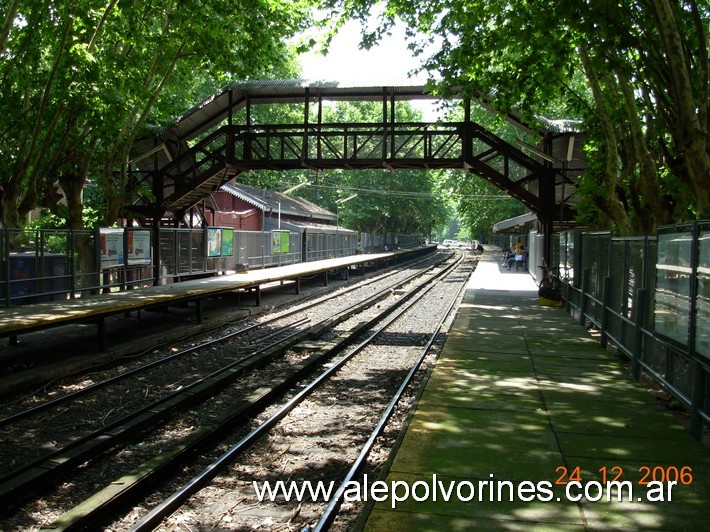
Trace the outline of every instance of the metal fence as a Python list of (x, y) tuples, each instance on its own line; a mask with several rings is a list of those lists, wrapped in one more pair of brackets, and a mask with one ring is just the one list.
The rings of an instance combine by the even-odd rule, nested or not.
[(142, 266), (102, 269), (99, 262), (99, 240), (97, 231), (85, 230), (76, 231), (53, 229), (6, 229), (0, 234), (0, 251), (2, 262), (0, 281), (0, 297), (3, 305), (26, 304), (77, 297), (83, 294), (124, 288), (152, 281), (152, 270)]
[(555, 261), (562, 277), (567, 310), (583, 324), (593, 323), (601, 331), (602, 345), (610, 343), (631, 361), (632, 372), (637, 379), (644, 373), (654, 379), (688, 409), (690, 414), (689, 431), (696, 437), (701, 437), (704, 425), (710, 421), (710, 284), (710, 222), (661, 228), (657, 235), (637, 238), (617, 238), (605, 232), (567, 233), (556, 235)]
[(263, 268), (273, 266), (278, 266), (301, 262), (302, 258), (302, 243), (299, 233), (289, 233), (288, 251), (281, 249), (277, 250), (273, 248), (271, 232), (251, 231), (235, 231), (234, 257), (229, 258), (223, 270), (236, 270), (236, 264), (245, 265), (249, 268)]
[(208, 265), (206, 253), (206, 235), (203, 228), (171, 228), (166, 230), (161, 229), (159, 233), (160, 251), (160, 269), (158, 276), (164, 280), (216, 272), (216, 259), (211, 259)]
[(423, 246), (426, 240), (422, 235), (403, 235), (390, 233), (386, 234), (370, 233), (361, 233), (359, 247), (364, 253), (377, 253), (401, 249), (410, 249)]
[(307, 231), (305, 239), (306, 250), (303, 259), (306, 262), (353, 255), (357, 253), (357, 234), (353, 232), (344, 233), (335, 231)]
[[(277, 243), (272, 232), (234, 231), (229, 250), (210, 257), (206, 228), (160, 228), (158, 261), (155, 252), (147, 253), (148, 260), (135, 260), (129, 243), (139, 239), (127, 237), (118, 245), (121, 259), (107, 263), (104, 259), (113, 252), (105, 250), (105, 237), (99, 230), (7, 229), (0, 230), (0, 305), (10, 306), (81, 297), (85, 295), (174, 282), (186, 279), (245, 269), (256, 269), (365, 253), (372, 253), (422, 245), (422, 237), (415, 235), (381, 235), (339, 231), (335, 229), (309, 230), (304, 233), (284, 231)], [(125, 234), (134, 231), (143, 233), (140, 246), (154, 248), (156, 242), (152, 230), (127, 228)]]

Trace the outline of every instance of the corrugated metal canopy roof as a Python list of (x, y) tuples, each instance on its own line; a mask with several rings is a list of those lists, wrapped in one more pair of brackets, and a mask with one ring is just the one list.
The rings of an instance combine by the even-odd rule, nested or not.
[(582, 121), (578, 120), (558, 119), (556, 120), (543, 117), (537, 117), (537, 118), (547, 131), (555, 133), (583, 133), (584, 130)]
[(533, 213), (527, 213), (522, 215), (498, 222), (493, 225), (493, 232), (503, 232), (507, 230), (519, 228), (523, 227), (525, 224), (533, 222), (537, 220), (537, 216)]
[[(298, 79), (284, 80), (273, 80), (234, 81), (219, 90), (178, 117), (172, 126), (153, 129), (155, 136), (141, 138), (135, 144), (134, 161), (138, 161), (150, 154), (157, 156), (158, 168), (169, 162), (171, 149), (167, 147), (165, 143), (179, 144), (189, 141), (227, 119), (231, 107), (233, 113), (245, 108), (247, 101), (253, 104), (278, 103), (301, 103), (307, 100), (314, 102), (320, 98), (327, 101), (381, 101), (383, 96), (392, 97), (396, 100), (434, 100), (442, 98), (428, 93), (426, 85), (416, 84), (381, 85), (349, 83), (346, 87), (335, 81)], [(539, 118), (540, 124), (544, 130), (556, 132), (578, 132), (580, 123), (570, 120), (562, 120), (556, 121)], [(516, 112), (509, 112), (508, 119), (517, 126), (529, 130), (533, 130), (532, 126), (522, 123)], [(485, 107), (485, 102), (479, 101)]]
[(230, 107), (230, 93), (233, 112), (243, 108), (248, 100), (253, 104), (266, 103), (293, 103), (304, 102), (307, 97), (314, 101), (320, 98), (335, 101), (340, 100), (363, 101), (381, 100), (384, 94), (400, 99), (435, 99), (435, 97), (425, 93), (425, 85), (374, 86), (370, 85), (357, 86), (349, 85), (345, 87), (334, 81), (315, 81), (300, 79), (290, 80), (234, 81), (187, 111), (177, 119), (175, 125), (163, 130), (168, 130), (182, 140), (189, 140), (212, 127), (226, 118)]

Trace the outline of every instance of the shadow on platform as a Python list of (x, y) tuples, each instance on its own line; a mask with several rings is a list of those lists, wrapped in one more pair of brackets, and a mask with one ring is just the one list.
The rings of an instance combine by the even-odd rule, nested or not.
[[(538, 305), (537, 288), (529, 274), (501, 269), (496, 256), (485, 253), (471, 279), (449, 336), (389, 470), (386, 483), (400, 482), (394, 492), (406, 499), (393, 504), (393, 497), (373, 505), (365, 530), (517, 530), (644, 529), (687, 530), (705, 526), (708, 516), (710, 459), (707, 450), (687, 433), (682, 423), (626, 372), (623, 366), (562, 309)], [(669, 493), (667, 484), (652, 492), (643, 482), (655, 479), (678, 481)], [(617, 501), (618, 490), (606, 490), (605, 480), (627, 481), (621, 492), (623, 501)], [(580, 480), (581, 490), (568, 482)], [(665, 500), (648, 501), (649, 494)]]

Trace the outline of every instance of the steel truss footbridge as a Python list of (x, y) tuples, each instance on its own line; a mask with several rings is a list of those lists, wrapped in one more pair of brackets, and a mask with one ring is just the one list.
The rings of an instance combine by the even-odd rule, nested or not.
[[(569, 210), (565, 208), (565, 189), (571, 193), (574, 178), (553, 154), (560, 131), (541, 131), (543, 142), (527, 153), (503, 140), (470, 119), (470, 101), (464, 101), (464, 121), (445, 123), (396, 122), (395, 107), (398, 101), (432, 99), (423, 86), (343, 87), (334, 82), (276, 81), (234, 82), (188, 111), (172, 126), (156, 132), (155, 136), (143, 139), (136, 146), (129, 187), (140, 185), (151, 190), (150, 199), (140, 198), (125, 208), (156, 223), (165, 217), (177, 220), (226, 182), (247, 171), (309, 169), (313, 170), (386, 168), (390, 170), (460, 168), (488, 181), (523, 204), (539, 218), (542, 232), (550, 235), (553, 223), (570, 219)], [(324, 101), (381, 101), (382, 119), (375, 123), (327, 123), (322, 121)], [(274, 106), (287, 104), (303, 106), (303, 120), (298, 124), (256, 123), (252, 113), (254, 106), (263, 104)]]

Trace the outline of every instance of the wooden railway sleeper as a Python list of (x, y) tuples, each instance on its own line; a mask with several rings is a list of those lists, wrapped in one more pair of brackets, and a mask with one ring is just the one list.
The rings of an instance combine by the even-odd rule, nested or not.
[[(32, 463), (17, 469), (0, 479), (0, 504), (6, 505), (15, 499), (41, 487), (46, 488), (63, 472), (100, 454), (114, 444), (134, 438), (142, 430), (166, 419), (177, 410), (188, 408), (214, 391), (227, 386), (237, 378), (248, 371), (262, 366), (270, 359), (308, 338), (308, 331), (299, 331), (278, 343), (258, 351), (242, 360), (237, 361), (222, 369), (135, 412), (117, 420), (105, 428), (84, 437)], [(221, 371), (223, 375), (220, 380), (219, 376)]]
[[(91, 525), (104, 514), (123, 504), (150, 481), (155, 480), (167, 470), (179, 466), (180, 460), (197, 452), (200, 447), (217, 438), (224, 432), (230, 430), (245, 417), (268, 403), (271, 399), (288, 391), (289, 387), (332, 357), (366, 329), (387, 315), (397, 310), (399, 302), (385, 309), (375, 318), (358, 323), (348, 331), (344, 331), (300, 362), (293, 365), (287, 373), (273, 379), (270, 384), (253, 392), (248, 402), (218, 421), (213, 422), (187, 437), (174, 450), (162, 450), (160, 454), (140, 466), (131, 473), (113, 482), (102, 490), (62, 516), (47, 528), (53, 530), (73, 530)], [(343, 320), (330, 319), (331, 325)]]
[(283, 394), (295, 383), (311, 372), (345, 345), (359, 332), (362, 325), (353, 330), (341, 334), (335, 339), (319, 350), (300, 362), (290, 367), (288, 372), (272, 379), (270, 383), (256, 390), (232, 411), (221, 418), (212, 421), (192, 433), (172, 449), (162, 449), (160, 454), (143, 463), (130, 473), (112, 482), (100, 491), (63, 515), (47, 527), (47, 530), (64, 531), (84, 528), (93, 524), (105, 514), (135, 496), (145, 486), (157, 480), (180, 465), (182, 461), (193, 456), (205, 446), (219, 439), (226, 433), (233, 430), (237, 424), (248, 421), (249, 417), (259, 412), (275, 398)]
[[(214, 389), (214, 382), (198, 391), (193, 388), (203, 381), (198, 381), (188, 388), (175, 392), (183, 395), (184, 400), (176, 400), (171, 396), (156, 402), (143, 410), (148, 417), (144, 419), (141, 414), (135, 424), (129, 421), (124, 423), (122, 418), (103, 430), (75, 442), (36, 462), (14, 471), (0, 480), (0, 503), (8, 504), (10, 497), (16, 498), (27, 493), (29, 490), (39, 488), (41, 482), (47, 480), (56, 481), (58, 474), (78, 463), (82, 463), (100, 454), (111, 445), (118, 442), (117, 437), (128, 439), (135, 436), (140, 429), (153, 424), (159, 419), (153, 416), (166, 416), (172, 413), (175, 409), (189, 406), (199, 399), (202, 394)], [(288, 339), (288, 344), (283, 350), (306, 339), (320, 336), (326, 329), (317, 324), (301, 335), (297, 333)], [(332, 321), (331, 327), (360, 311), (364, 307), (385, 297), (387, 293), (376, 295), (350, 309), (338, 319)], [(271, 357), (277, 355), (280, 350), (275, 348), (268, 356), (264, 352), (269, 348), (265, 348), (256, 359), (255, 354), (247, 358), (255, 357), (253, 361), (254, 367), (262, 365)], [(234, 381), (243, 371), (230, 371), (224, 381)], [(156, 408), (158, 403), (166, 403), (166, 408)], [(72, 450), (75, 448), (84, 449), (84, 453)], [(47, 481), (42, 487), (49, 488)], [(244, 359), (238, 364), (244, 364)]]
[[(139, 424), (124, 422), (122, 417), (107, 428), (68, 445), (46, 457), (15, 471), (0, 479), (0, 503), (8, 504), (10, 497), (17, 498), (39, 488), (42, 483), (50, 479), (55, 480), (60, 474), (76, 465), (99, 455), (113, 444), (134, 437), (140, 430), (160, 422), (178, 409), (187, 408), (221, 386), (226, 386), (249, 369), (258, 368), (280, 353), (304, 340), (317, 338), (340, 323), (378, 301), (387, 297), (390, 292), (386, 291), (375, 295), (335, 317), (315, 325), (302, 333), (298, 333), (272, 347), (267, 347), (251, 355), (244, 360), (236, 362), (214, 373), (225, 372), (233, 368), (223, 379), (208, 380), (214, 376), (208, 376), (173, 394), (154, 403), (143, 410), (154, 416)], [(75, 446), (80, 446), (84, 451), (76, 455), (72, 450)], [(244, 369), (236, 370), (236, 366), (244, 365)]]

